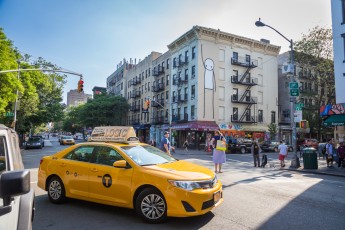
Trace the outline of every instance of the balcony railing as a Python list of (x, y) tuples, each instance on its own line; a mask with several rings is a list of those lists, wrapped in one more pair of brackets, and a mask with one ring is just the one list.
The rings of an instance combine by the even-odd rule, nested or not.
[(188, 82), (188, 74), (179, 74), (179, 75), (173, 78), (173, 85), (181, 85)]
[(244, 119), (241, 120), (239, 115), (237, 114), (235, 115), (231, 115), (231, 122), (242, 123), (256, 123), (255, 116), (245, 116)]
[(159, 99), (156, 101), (151, 101), (151, 107), (160, 107), (164, 106), (165, 101), (163, 100), (165, 99)]
[(130, 111), (140, 111), (140, 105), (133, 105), (130, 107)]
[(175, 122), (187, 122), (188, 120), (188, 114), (186, 113), (183, 114), (173, 115), (172, 121)]
[(152, 118), (152, 124), (157, 124), (155, 125), (160, 124), (168, 123), (168, 119), (166, 117), (162, 116), (156, 116)]
[(154, 84), (152, 87), (152, 92), (157, 92), (164, 91), (165, 88), (163, 83), (157, 83), (159, 84)]
[(164, 67), (160, 66), (158, 69), (158, 66), (155, 70), (154, 68), (152, 75), (154, 76), (158, 76), (164, 73)]
[(235, 103), (250, 104), (257, 104), (257, 97), (246, 96), (242, 95), (232, 95), (231, 97), (231, 101)]
[(253, 86), (258, 84), (258, 78), (248, 78), (248, 77), (246, 78), (242, 81), (239, 80), (243, 77), (242, 76), (238, 76), (234, 75), (236, 76), (231, 76), (231, 81), (232, 83), (237, 84), (248, 85)]
[(179, 102), (183, 102), (188, 100), (188, 95), (186, 92), (185, 94), (181, 94), (177, 96), (178, 103)]
[(258, 62), (257, 60), (253, 60), (253, 59), (248, 60), (244, 57), (240, 57), (234, 58), (235, 57), (231, 58), (231, 64), (240, 66), (244, 67), (248, 67), (253, 68), (258, 66)]

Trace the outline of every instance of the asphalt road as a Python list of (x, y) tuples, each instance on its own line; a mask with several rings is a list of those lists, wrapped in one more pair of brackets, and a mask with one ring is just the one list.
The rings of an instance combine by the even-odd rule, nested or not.
[[(224, 166), (224, 173), (217, 175), (223, 184), (224, 200), (223, 204), (208, 214), (201, 216), (189, 218), (169, 218), (166, 223), (155, 225), (145, 224), (132, 210), (102, 205), (76, 200), (70, 200), (66, 203), (61, 205), (55, 205), (49, 202), (46, 192), (37, 187), (37, 170), (40, 158), (45, 155), (50, 155), (67, 146), (59, 146), (57, 142), (53, 142), (53, 147), (45, 147), (41, 150), (23, 150), (23, 160), (26, 168), (31, 169), (31, 179), (36, 195), (36, 213), (33, 225), (33, 230), (90, 229), (141, 229), (145, 228), (158, 229), (266, 229), (343, 229), (345, 222), (345, 178), (320, 175), (307, 174), (278, 170), (278, 168), (254, 168), (251, 155), (232, 154), (227, 156), (227, 162)], [(211, 155), (194, 153), (184, 154), (175, 153), (175, 157), (197, 163), (213, 169), (213, 165)]]

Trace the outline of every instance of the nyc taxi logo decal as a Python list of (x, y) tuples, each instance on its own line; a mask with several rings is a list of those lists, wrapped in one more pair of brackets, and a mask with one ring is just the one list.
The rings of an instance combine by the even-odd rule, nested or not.
[(107, 188), (111, 187), (112, 183), (112, 179), (110, 175), (109, 174), (105, 174), (102, 178), (102, 184)]

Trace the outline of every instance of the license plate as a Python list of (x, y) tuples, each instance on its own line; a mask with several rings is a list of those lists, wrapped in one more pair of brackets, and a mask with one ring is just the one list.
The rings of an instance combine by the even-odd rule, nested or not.
[(215, 193), (214, 194), (213, 196), (214, 202), (215, 205), (221, 198), (221, 192), (219, 191)]

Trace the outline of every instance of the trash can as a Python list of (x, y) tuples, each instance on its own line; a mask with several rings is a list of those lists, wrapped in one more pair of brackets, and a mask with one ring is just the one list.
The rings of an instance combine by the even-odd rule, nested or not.
[(318, 169), (317, 152), (318, 151), (314, 148), (310, 147), (303, 149), (303, 159), (304, 169)]

